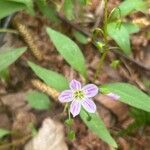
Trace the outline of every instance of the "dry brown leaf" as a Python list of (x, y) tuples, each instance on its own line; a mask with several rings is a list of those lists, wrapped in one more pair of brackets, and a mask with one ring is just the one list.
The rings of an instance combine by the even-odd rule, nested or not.
[(122, 121), (128, 117), (128, 106), (118, 101), (114, 100), (111, 98), (107, 96), (103, 95), (99, 95), (95, 97), (95, 100), (99, 102), (104, 105), (104, 106), (110, 110), (117, 116), (118, 120), (118, 121)]
[[(31, 134), (32, 130), (30, 127), (30, 123), (31, 124), (35, 125), (36, 123), (36, 118), (34, 114), (30, 112), (20, 111), (19, 110), (16, 114), (16, 116), (14, 120), (13, 126), (12, 127), (14, 132), (15, 130), (17, 134), (18, 133), (25, 135)], [(20, 134), (19, 136), (21, 136)]]
[(11, 94), (5, 95), (7, 96), (2, 96), (1, 99), (4, 105), (8, 106), (11, 110), (15, 112), (17, 109), (17, 111), (21, 110), (21, 111), (25, 110), (29, 110), (30, 108), (30, 107), (26, 105), (26, 100), (25, 99), (26, 93), (20, 92), (19, 93)]
[(42, 126), (39, 131), (37, 135), (30, 141), (26, 144), (24, 150), (68, 150), (67, 146), (64, 140), (64, 136), (63, 127), (60, 123), (54, 121), (50, 118), (48, 118), (44, 120)]

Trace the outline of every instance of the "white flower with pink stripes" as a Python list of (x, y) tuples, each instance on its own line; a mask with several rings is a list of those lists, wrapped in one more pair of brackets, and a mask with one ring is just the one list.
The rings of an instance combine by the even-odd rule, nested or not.
[(96, 85), (92, 84), (88, 84), (82, 87), (80, 82), (74, 79), (74, 80), (71, 81), (69, 85), (70, 85), (70, 89), (64, 91), (60, 94), (58, 98), (60, 102), (64, 103), (67, 102), (71, 102), (70, 109), (71, 114), (72, 112), (73, 117), (77, 116), (80, 112), (82, 106), (87, 112), (92, 113), (96, 112), (96, 106), (92, 99), (92, 97), (96, 96), (98, 93), (98, 87)]

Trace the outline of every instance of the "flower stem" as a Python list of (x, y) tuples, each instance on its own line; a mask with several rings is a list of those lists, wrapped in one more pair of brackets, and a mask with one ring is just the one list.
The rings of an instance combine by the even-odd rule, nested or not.
[(103, 64), (109, 50), (108, 44), (107, 33), (107, 29), (108, 15), (108, 9), (107, 11), (108, 7), (108, 0), (105, 0), (104, 13), (104, 17), (103, 32), (105, 46), (104, 47), (104, 51), (99, 61), (96, 71), (94, 78), (94, 80), (96, 80), (98, 76), (101, 71)]

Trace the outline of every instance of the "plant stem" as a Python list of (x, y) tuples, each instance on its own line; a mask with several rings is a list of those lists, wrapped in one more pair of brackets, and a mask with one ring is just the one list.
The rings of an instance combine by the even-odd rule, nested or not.
[(99, 61), (96, 71), (94, 78), (94, 80), (96, 80), (98, 76), (101, 71), (103, 64), (109, 50), (108, 44), (107, 33), (107, 25), (108, 17), (107, 19), (108, 15), (108, 9), (107, 11), (108, 5), (108, 0), (105, 0), (104, 13), (104, 18), (103, 29), (103, 33), (105, 46), (104, 47), (104, 51)]

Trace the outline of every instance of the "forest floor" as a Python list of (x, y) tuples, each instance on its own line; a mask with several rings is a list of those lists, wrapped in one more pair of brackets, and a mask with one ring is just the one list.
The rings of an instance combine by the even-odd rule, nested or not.
[[(59, 103), (54, 103), (50, 111), (42, 111), (34, 110), (27, 104), (25, 95), (27, 91), (35, 88), (31, 85), (31, 80), (37, 78), (35, 75), (27, 65), (25, 61), (30, 60), (41, 66), (58, 72), (64, 74), (67, 79), (70, 80), (74, 78), (82, 81), (82, 79), (73, 69), (69, 67), (65, 60), (60, 56), (51, 42), (46, 32), (45, 27), (48, 26), (60, 31), (62, 31), (74, 40), (76, 39), (71, 35), (74, 29), (70, 24), (63, 21), (58, 25), (51, 22), (38, 13), (35, 17), (30, 16), (24, 12), (20, 12), (15, 17), (20, 19), (23, 24), (25, 24), (29, 31), (33, 36), (35, 42), (43, 55), (43, 61), (37, 61), (31, 53), (30, 50), (26, 51), (24, 55), (12, 65), (9, 70), (9, 78), (7, 82), (3, 80), (0, 81), (0, 102), (1, 100), (0, 109), (0, 128), (10, 129), (19, 131), (20, 135), (13, 137), (7, 138), (3, 143), (7, 145), (4, 149), (14, 149), (12, 147), (9, 147), (7, 143), (12, 143), (15, 141), (19, 140), (28, 135), (32, 131), (27, 127), (30, 122), (34, 122), (36, 129), (40, 128), (44, 119), (50, 117), (55, 122), (60, 124), (65, 129), (63, 122), (64, 118), (60, 115), (64, 109)], [(149, 78), (149, 71), (143, 67), (150, 68), (150, 37), (147, 37), (147, 31), (149, 33), (150, 25), (147, 26), (142, 27), (141, 31), (131, 36), (132, 50), (133, 54), (129, 57), (133, 60), (135, 60), (140, 64), (142, 64), (143, 68), (142, 67), (127, 59), (123, 56), (112, 52), (109, 52), (104, 64), (103, 69), (95, 83), (98, 85), (113, 82), (124, 82), (131, 83), (147, 93), (149, 92), (150, 85)], [(103, 95), (99, 95), (95, 97), (95, 101), (97, 104), (97, 108), (99, 115), (100, 115), (113, 136), (119, 145), (120, 150), (150, 150), (150, 126), (143, 126), (128, 134), (122, 135), (118, 135), (119, 131), (127, 128), (135, 119), (130, 115), (130, 108), (126, 105), (116, 101), (114, 101)], [(78, 116), (74, 122), (74, 129), (76, 133), (76, 139), (70, 142), (67, 138), (63, 137), (69, 150), (111, 150), (112, 148), (103, 142), (84, 125)], [(90, 82), (93, 82), (97, 64), (99, 62), (100, 54), (92, 44), (91, 42), (85, 45), (81, 44), (76, 41), (80, 47), (86, 59), (87, 68)], [(13, 47), (19, 47), (26, 46), (23, 39), (19, 35), (7, 34), (5, 36), (5, 43), (2, 48)], [(93, 3), (86, 9), (86, 13), (93, 14), (97, 8), (97, 1), (93, 0)], [(114, 70), (110, 65), (113, 59), (121, 59), (121, 64)], [(89, 32), (91, 27), (96, 21), (95, 22), (83, 24), (79, 26)], [(142, 14), (138, 13), (131, 16), (128, 19), (132, 21), (138, 18), (147, 18)], [(31, 138), (28, 138), (14, 147), (15, 149), (23, 149), (24, 144)], [(120, 0), (109, 0), (109, 8), (112, 8), (118, 4)], [(64, 129), (61, 134), (66, 134)], [(149, 16), (150, 18), (150, 11)]]

